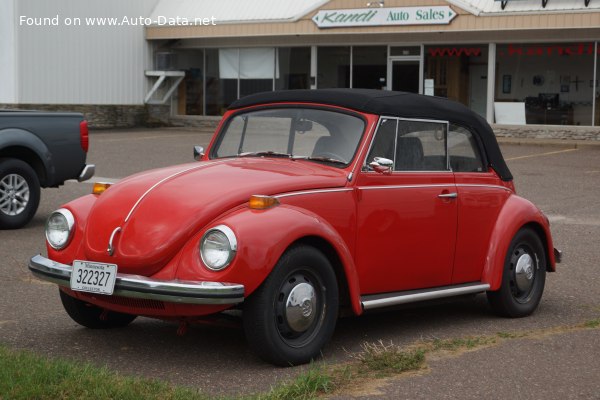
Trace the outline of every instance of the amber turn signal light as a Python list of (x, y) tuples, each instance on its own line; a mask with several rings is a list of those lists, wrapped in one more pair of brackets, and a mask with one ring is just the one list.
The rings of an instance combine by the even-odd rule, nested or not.
[(271, 196), (259, 195), (252, 195), (249, 200), (249, 207), (252, 209), (266, 209), (275, 206), (279, 204), (279, 202), (277, 198)]
[(98, 195), (102, 194), (105, 191), (113, 184), (110, 183), (97, 182), (93, 184), (93, 189), (92, 193)]

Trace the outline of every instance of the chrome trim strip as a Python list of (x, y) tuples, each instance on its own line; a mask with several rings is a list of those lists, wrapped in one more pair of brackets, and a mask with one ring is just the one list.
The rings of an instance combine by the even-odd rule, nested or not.
[(411, 185), (400, 185), (378, 186), (361, 186), (357, 189), (364, 190), (391, 189), (417, 188), (422, 188), (445, 187), (451, 186), (462, 187), (479, 187), (495, 189), (501, 189), (509, 192), (513, 192), (510, 189), (503, 186), (496, 185), (474, 184), (459, 184), (450, 183), (446, 184), (433, 184)]
[(305, 191), (295, 192), (276, 195), (272, 196), (279, 199), (280, 198), (290, 197), (294, 196), (312, 194), (325, 193), (336, 192), (340, 192), (353, 191), (353, 189), (351, 188), (341, 188), (337, 189), (320, 189)]
[(88, 180), (94, 176), (95, 172), (95, 165), (93, 164), (86, 164), (77, 179), (80, 183), (81, 182)]
[(456, 184), (457, 187), (483, 187), (487, 188), (500, 189), (510, 192), (512, 192), (512, 190), (506, 187), (498, 185), (477, 184), (476, 184)]
[(454, 183), (449, 183), (447, 184), (432, 184), (426, 185), (428, 184), (416, 185), (400, 185), (378, 186), (361, 186), (357, 189), (364, 190), (368, 190), (391, 189), (402, 189), (421, 188), (425, 188), (448, 187), (455, 187)]
[(379, 295), (361, 296), (361, 302), (364, 310), (410, 303), (468, 294), (483, 292), (490, 288), (489, 284), (476, 283), (475, 284), (451, 286), (435, 289), (427, 289), (420, 291), (398, 292), (387, 295)]
[(128, 214), (123, 222), (127, 222), (133, 213), (140, 203), (150, 192), (163, 183), (175, 177), (186, 173), (193, 170), (199, 169), (217, 164), (224, 162), (225, 161), (217, 162), (193, 166), (177, 172), (160, 180), (160, 181), (156, 183), (143, 193), (133, 206)]
[[(244, 285), (232, 283), (203, 281), (164, 281), (136, 275), (118, 273), (113, 294), (119, 296), (130, 298), (150, 299), (183, 304), (236, 304), (244, 301)], [(37, 278), (57, 284), (70, 289), (71, 266), (56, 262), (37, 254), (29, 262), (29, 269)]]

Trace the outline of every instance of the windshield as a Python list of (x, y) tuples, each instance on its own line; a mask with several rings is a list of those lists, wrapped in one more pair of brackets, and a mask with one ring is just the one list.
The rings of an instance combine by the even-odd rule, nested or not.
[(312, 161), (329, 163), (341, 166), (347, 165), (353, 158), (364, 130), (365, 122), (360, 118), (349, 114), (319, 109), (289, 108), (269, 109), (238, 114), (231, 118), (223, 130), (211, 153), (211, 158), (260, 156), (285, 157), (296, 159), (307, 159)]

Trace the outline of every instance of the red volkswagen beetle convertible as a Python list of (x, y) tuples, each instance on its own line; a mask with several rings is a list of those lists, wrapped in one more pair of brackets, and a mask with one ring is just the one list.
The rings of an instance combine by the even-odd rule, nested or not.
[(300, 364), (315, 358), (332, 335), (340, 310), (347, 309), (358, 315), (375, 308), (486, 291), (492, 309), (502, 316), (521, 317), (532, 313), (540, 302), (547, 272), (554, 271), (561, 253), (554, 249), (548, 219), (536, 206), (516, 194), (511, 177), (489, 124), (464, 106), (444, 99), (397, 92), (342, 89), (271, 92), (245, 97), (230, 106), (205, 153), (197, 147), (199, 162), (140, 173), (64, 205), (49, 217), (46, 228), (48, 258), (38, 255), (30, 259), (29, 268), (37, 277), (59, 284), (62, 303), (73, 320), (88, 328), (124, 327), (139, 315), (186, 323), (235, 307), (241, 309), (244, 329), (250, 346), (264, 359), (278, 365)]

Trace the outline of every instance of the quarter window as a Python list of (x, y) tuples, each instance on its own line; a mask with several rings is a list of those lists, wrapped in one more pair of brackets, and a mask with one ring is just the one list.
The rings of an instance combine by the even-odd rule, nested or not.
[(465, 128), (457, 125), (451, 124), (448, 136), (448, 143), (451, 169), (455, 172), (484, 172), (485, 170), (476, 140), (472, 133)]

